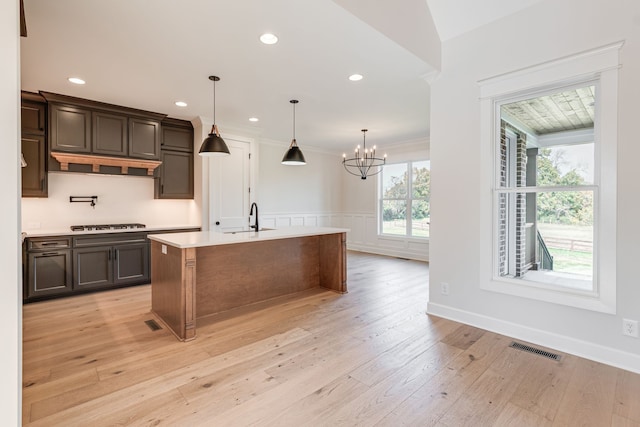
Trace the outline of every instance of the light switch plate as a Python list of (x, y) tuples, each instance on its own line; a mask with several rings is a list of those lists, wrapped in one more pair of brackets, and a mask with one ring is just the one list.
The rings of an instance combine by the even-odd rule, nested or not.
[(161, 250), (162, 254), (167, 254), (167, 246), (163, 244), (161, 246)]

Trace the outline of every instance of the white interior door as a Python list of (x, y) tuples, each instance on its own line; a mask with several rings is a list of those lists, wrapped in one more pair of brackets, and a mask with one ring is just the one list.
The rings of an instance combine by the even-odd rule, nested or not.
[(209, 229), (213, 231), (225, 232), (247, 230), (249, 220), (250, 156), (250, 144), (247, 142), (225, 139), (230, 152), (230, 156), (218, 157), (211, 157), (209, 166), (210, 188), (210, 220)]

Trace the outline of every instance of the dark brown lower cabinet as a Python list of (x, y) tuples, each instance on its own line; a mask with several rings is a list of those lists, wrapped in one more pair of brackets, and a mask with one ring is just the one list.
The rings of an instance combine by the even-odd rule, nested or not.
[(26, 297), (31, 298), (42, 296), (58, 295), (68, 293), (72, 291), (72, 265), (71, 250), (57, 250), (41, 252), (32, 252), (28, 254), (27, 259), (28, 270), (27, 271), (28, 282)]
[(137, 283), (148, 283), (150, 275), (149, 270), (149, 245), (145, 243), (134, 243), (103, 247), (105, 246), (74, 249), (74, 263), (75, 267), (74, 284), (75, 289), (84, 289), (114, 285)]
[(112, 247), (93, 247), (89, 248), (74, 249), (74, 288), (79, 289), (84, 289), (107, 286), (113, 283)]
[[(147, 238), (148, 231), (138, 232), (87, 234), (26, 238), (23, 247), (24, 303), (85, 292), (150, 283), (150, 244)], [(198, 231), (198, 227), (192, 228), (155, 231), (159, 233)]]
[(148, 283), (150, 278), (150, 264), (149, 260), (150, 248), (148, 243), (131, 244), (120, 245), (113, 248), (114, 257), (114, 284), (137, 283)]

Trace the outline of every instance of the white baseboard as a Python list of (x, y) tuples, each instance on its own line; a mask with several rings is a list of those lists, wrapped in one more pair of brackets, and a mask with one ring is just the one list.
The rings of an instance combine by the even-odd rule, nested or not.
[(361, 252), (372, 253), (374, 254), (409, 259), (428, 262), (428, 256), (424, 253), (412, 252), (405, 249), (398, 249), (388, 248), (380, 246), (374, 246), (362, 244), (356, 244), (347, 242), (347, 249)]
[(441, 317), (490, 331), (577, 356), (640, 374), (640, 355), (622, 351), (570, 337), (528, 327), (498, 319), (450, 307), (445, 305), (429, 302), (427, 306), (427, 314)]

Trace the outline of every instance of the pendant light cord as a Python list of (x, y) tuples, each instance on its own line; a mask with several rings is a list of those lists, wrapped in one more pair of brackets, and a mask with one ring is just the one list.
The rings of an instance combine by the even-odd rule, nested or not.
[(295, 109), (296, 103), (293, 103), (293, 139), (295, 140)]
[(216, 94), (215, 89), (216, 85), (216, 81), (214, 79), (213, 84), (213, 123), (215, 126), (216, 118), (216, 105), (215, 107)]

